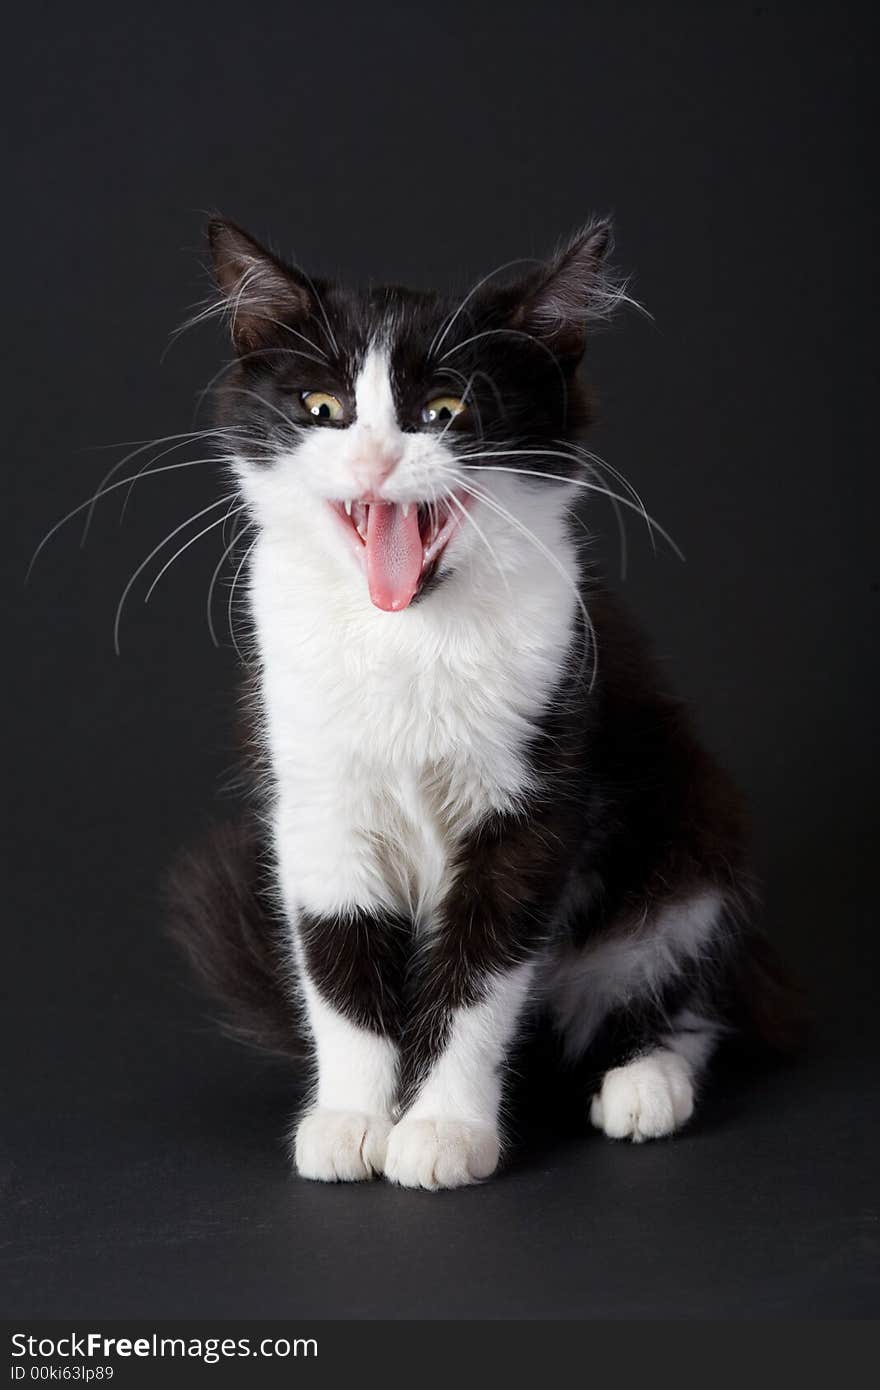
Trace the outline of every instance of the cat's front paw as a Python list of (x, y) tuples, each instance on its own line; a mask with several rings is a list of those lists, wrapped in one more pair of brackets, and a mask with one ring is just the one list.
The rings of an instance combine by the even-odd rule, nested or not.
[(628, 1138), (635, 1142), (671, 1135), (690, 1118), (694, 1107), (694, 1097), (690, 1069), (683, 1059), (671, 1051), (660, 1050), (606, 1073), (600, 1091), (593, 1099), (591, 1109), (591, 1122), (609, 1137), (617, 1139)]
[(382, 1174), (391, 1122), (381, 1117), (355, 1112), (317, 1108), (306, 1114), (296, 1128), (294, 1143), (294, 1159), (297, 1172), (304, 1178), (326, 1182), (363, 1181)]
[(490, 1176), (496, 1169), (500, 1153), (499, 1135), (494, 1126), (457, 1120), (405, 1118), (394, 1127), (389, 1138), (384, 1171), (388, 1180), (405, 1187), (418, 1187), (430, 1190), (452, 1188), (474, 1183)]

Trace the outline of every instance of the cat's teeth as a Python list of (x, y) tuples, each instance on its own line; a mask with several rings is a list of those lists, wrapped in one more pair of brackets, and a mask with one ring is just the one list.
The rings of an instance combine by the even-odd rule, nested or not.
[(410, 509), (410, 503), (406, 503), (402, 505), (402, 510), (403, 518), (405, 519), (408, 517)]
[(344, 503), (346, 514), (350, 517), (352, 513), (352, 504), (351, 500), (346, 500)]

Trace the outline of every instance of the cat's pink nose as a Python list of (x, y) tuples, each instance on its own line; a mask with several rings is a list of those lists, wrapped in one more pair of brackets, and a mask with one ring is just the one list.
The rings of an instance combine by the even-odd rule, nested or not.
[(401, 462), (401, 455), (397, 450), (373, 447), (361, 452), (353, 462), (353, 471), (362, 495), (366, 497), (379, 493), (384, 483)]

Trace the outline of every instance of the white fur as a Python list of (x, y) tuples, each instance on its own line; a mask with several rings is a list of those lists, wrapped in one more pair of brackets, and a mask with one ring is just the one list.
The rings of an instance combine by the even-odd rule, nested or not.
[(609, 1137), (637, 1142), (670, 1135), (687, 1122), (693, 1112), (694, 1092), (691, 1067), (685, 1058), (668, 1049), (659, 1049), (605, 1074), (599, 1094), (592, 1100), (591, 1121)]
[(326, 912), (399, 905), (427, 920), (446, 886), (446, 864), (458, 838), (490, 809), (511, 810), (529, 785), (521, 750), (558, 682), (572, 637), (576, 560), (563, 520), (564, 496), (549, 490), (537, 493), (509, 475), (492, 480), (493, 493), (531, 528), (560, 564), (558, 570), (499, 515), (477, 502), (472, 515), (490, 546), (466, 523), (441, 562), (450, 574), (428, 601), (398, 613), (384, 613), (371, 605), (363, 573), (346, 546), (326, 499), (359, 495), (355, 466), (373, 431), (382, 448), (403, 448), (402, 460), (383, 488), (383, 495), (418, 498), (440, 483), (450, 467), (447, 448), (433, 435), (392, 431), (387, 390), (376, 352), (369, 354), (357, 388), (364, 414), (347, 430), (311, 429), (299, 450), (267, 470), (240, 465), (243, 489), (261, 527), (251, 569), (251, 604), (256, 623), (269, 749), (278, 791), (275, 836), (287, 909)]
[(452, 1117), (482, 1123), (496, 1124), (501, 1100), (501, 1065), (513, 1040), (527, 1000), (535, 971), (534, 963), (524, 963), (509, 971), (497, 974), (485, 983), (484, 997), (479, 1003), (455, 1011), (448, 1043), (408, 1115), (414, 1118)]
[(421, 606), (388, 615), (370, 606), (361, 573), (348, 574), (343, 556), (322, 554), (306, 535), (280, 536), (275, 526), (261, 534), (254, 553), (252, 597), (263, 664), (263, 696), (270, 749), (278, 791), (276, 841), (287, 903), (320, 913), (399, 904), (427, 918), (445, 886), (445, 866), (457, 839), (490, 809), (512, 810), (529, 785), (521, 749), (559, 676), (570, 631), (570, 605), (563, 580), (538, 559), (508, 577), (516, 594), (509, 601), (485, 564), (476, 594), (460, 604), (460, 587), (474, 581), (457, 572)]
[(334, 521), (319, 504), (321, 498), (343, 501), (371, 492), (389, 502), (418, 502), (440, 495), (440, 483), (449, 483), (455, 466), (455, 456), (438, 432), (403, 430), (397, 418), (390, 380), (388, 349), (378, 341), (367, 352), (354, 384), (356, 417), (346, 429), (309, 428), (287, 457), (282, 456), (270, 471), (239, 467), (246, 491), (262, 522), (271, 514), (286, 518), (289, 525), (294, 508), (298, 514), (298, 530), (319, 526), (325, 550), (337, 551), (363, 588), (363, 579), (356, 562), (340, 544)]
[(364, 1181), (381, 1174), (384, 1168), (388, 1137), (392, 1126), (388, 1120), (355, 1112), (320, 1109), (308, 1113), (300, 1120), (296, 1131), (294, 1153), (297, 1170), (302, 1177), (318, 1181)]
[(352, 467), (361, 492), (381, 489), (384, 495), (389, 495), (387, 484), (390, 475), (406, 462), (411, 468), (414, 436), (408, 436), (399, 428), (391, 385), (387, 350), (372, 347), (367, 355), (355, 383), (356, 422), (347, 433), (346, 442), (351, 449)]
[(310, 1025), (316, 1045), (318, 1075), (315, 1104), (319, 1108), (360, 1111), (388, 1118), (392, 1115), (397, 1078), (397, 1055), (392, 1043), (371, 1031), (359, 1027), (340, 1014), (326, 1002), (308, 978), (304, 976), (302, 986)]
[[(357, 420), (346, 430), (310, 428), (299, 448), (267, 470), (237, 461), (243, 489), (260, 528), (252, 563), (250, 596), (256, 627), (268, 747), (275, 779), (274, 836), (284, 905), (293, 928), (300, 912), (344, 914), (363, 909), (402, 908), (427, 932), (447, 887), (450, 860), (462, 836), (491, 809), (514, 810), (529, 786), (523, 748), (559, 680), (572, 639), (576, 559), (563, 519), (566, 492), (533, 488), (508, 474), (485, 484), (556, 559), (554, 565), (490, 508), (478, 502), (441, 562), (448, 577), (425, 603), (391, 614), (371, 606), (365, 579), (326, 500), (358, 497), (366, 484), (395, 502), (438, 495), (451, 478), (454, 458), (437, 434), (403, 432), (394, 417), (386, 354), (378, 347), (368, 354), (356, 385)], [(390, 1135), (386, 1173), (402, 1185), (451, 1186), (488, 1175), (498, 1159), (499, 1066), (527, 994), (533, 967), (525, 965), (494, 981), (485, 1002), (456, 1014), (450, 1042), (407, 1118)], [(326, 1180), (367, 1177), (376, 1169), (385, 1141), (397, 1062), (390, 1044), (342, 1019), (307, 982), (304, 991), (318, 1060), (317, 1108), (300, 1123), (295, 1146), (300, 1172)]]
[(500, 1150), (498, 1119), (501, 1097), (501, 1067), (520, 1022), (536, 967), (528, 962), (487, 981), (484, 1000), (454, 1013), (449, 1041), (406, 1115), (391, 1132), (385, 1170), (387, 1177), (400, 1185), (430, 1188), (459, 1186), (488, 1176), (496, 1167)]
[(317, 1083), (313, 1103), (296, 1128), (294, 1151), (296, 1166), (302, 1176), (325, 1181), (366, 1179), (382, 1171), (394, 1103), (398, 1063), (396, 1049), (389, 1041), (368, 1030), (356, 1026), (327, 1003), (304, 973), (301, 988), (315, 1047), (317, 1070)]
[(685, 961), (698, 957), (712, 941), (723, 902), (719, 893), (707, 890), (689, 901), (662, 910), (652, 922), (635, 923), (627, 933), (616, 927), (614, 935), (582, 950), (565, 952), (553, 962), (544, 982), (556, 1023), (564, 1039), (567, 1053), (573, 1058), (584, 1054), (607, 1013), (635, 998), (658, 993)]
[(393, 1129), (388, 1141), (384, 1175), (391, 1181), (402, 1186), (434, 1190), (464, 1186), (489, 1177), (496, 1169), (500, 1151), (497, 1126), (449, 1119), (412, 1118), (408, 1116)]
[(723, 1025), (704, 1016), (691, 1009), (682, 1009), (672, 1017), (670, 1030), (659, 1039), (664, 1047), (675, 1052), (687, 1062), (695, 1079), (705, 1067), (724, 1031)]

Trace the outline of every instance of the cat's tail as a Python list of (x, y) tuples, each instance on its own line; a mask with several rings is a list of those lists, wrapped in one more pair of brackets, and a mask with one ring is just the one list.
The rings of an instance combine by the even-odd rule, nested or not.
[(236, 1038), (264, 1050), (288, 1057), (302, 1057), (305, 1049), (299, 1010), (292, 985), (293, 975), (290, 949), (273, 896), (266, 844), (255, 821), (246, 821), (216, 827), (204, 849), (186, 854), (171, 873), (166, 890), (168, 932), (182, 948), (200, 981), (220, 1006), (222, 1027)]

